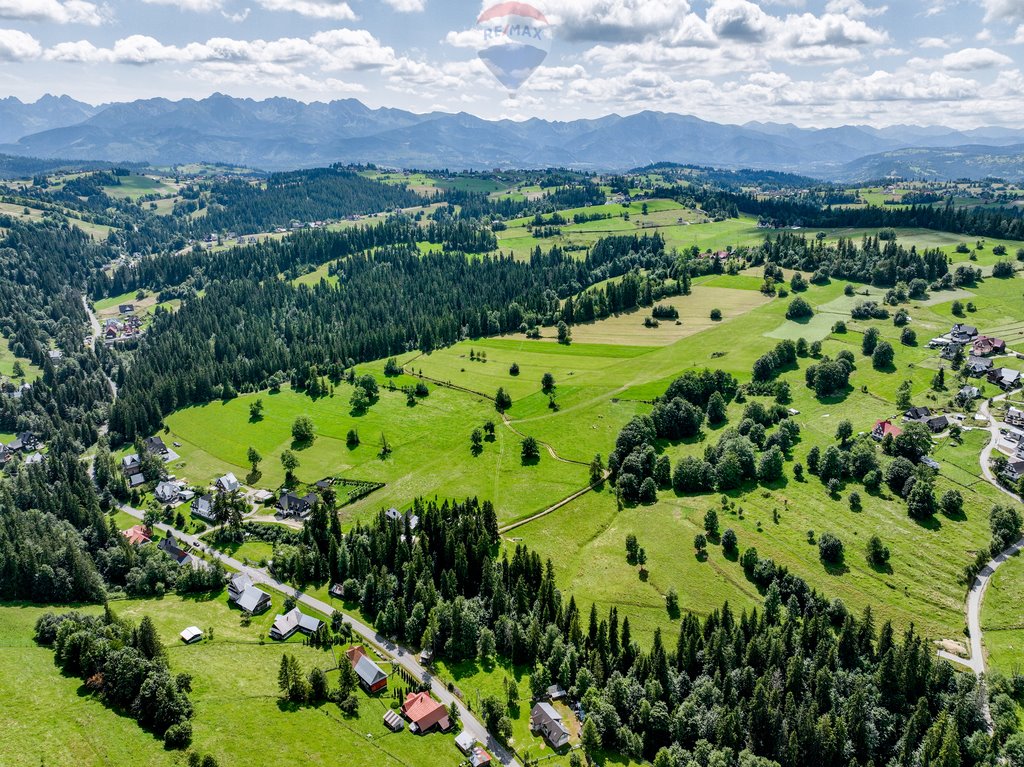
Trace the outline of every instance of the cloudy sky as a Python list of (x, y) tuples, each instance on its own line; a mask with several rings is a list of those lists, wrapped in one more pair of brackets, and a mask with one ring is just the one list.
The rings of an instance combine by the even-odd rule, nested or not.
[(156, 97), (200, 98), (215, 92), (254, 98), (285, 96), (308, 101), (356, 97), (373, 107), (399, 107), (416, 111), (466, 111), (486, 117), (568, 119), (655, 109), (686, 113), (721, 122), (777, 121), (809, 126), (906, 123), (956, 126), (1019, 125), (1024, 106), (1024, 0), (817, 0), (533, 0), (552, 25), (551, 53), (524, 86), (513, 95), (495, 80), (478, 57), (477, 17), (493, 0), (487, 0), (331, 0), (0, 0), (0, 95), (34, 100), (44, 93), (65, 94), (93, 103)]

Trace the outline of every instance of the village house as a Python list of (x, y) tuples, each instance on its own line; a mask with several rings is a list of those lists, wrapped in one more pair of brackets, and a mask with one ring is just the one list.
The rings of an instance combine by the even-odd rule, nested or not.
[(1005, 422), (1008, 424), (1019, 427), (1024, 427), (1024, 411), (1012, 406), (1008, 410), (1004, 418)]
[(387, 690), (387, 675), (368, 655), (362, 646), (358, 645), (349, 649), (346, 653), (347, 657), (358, 677), (361, 685), (367, 693), (373, 694)]
[(154, 495), (159, 502), (165, 504), (170, 504), (180, 500), (181, 487), (179, 483), (168, 481), (159, 482), (154, 491)]
[(963, 350), (963, 344), (951, 343), (944, 346), (940, 353), (940, 358), (949, 361), (954, 360)]
[(1006, 368), (997, 368), (989, 371), (988, 376), (989, 382), (997, 385), (1005, 391), (1008, 391), (1020, 387), (1022, 374), (1018, 371)]
[(233, 473), (228, 473), (216, 480), (216, 486), (219, 491), (229, 493), (239, 490), (240, 486), (239, 482)]
[(276, 507), (278, 515), (282, 517), (293, 517), (304, 518), (308, 517), (312, 510), (318, 499), (315, 493), (310, 493), (302, 497), (291, 491), (287, 491), (280, 496)]
[(284, 614), (277, 615), (269, 633), (271, 638), (280, 641), (284, 641), (298, 631), (308, 636), (316, 632), (324, 623), (318, 619), (304, 614), (297, 607)]
[(401, 709), (402, 713), (410, 723), (410, 731), (419, 734), (425, 733), (436, 727), (445, 732), (450, 728), (451, 724), (448, 712), (444, 705), (436, 701), (426, 692), (408, 693)]
[(398, 522), (408, 520), (410, 530), (414, 531), (418, 528), (419, 517), (410, 510), (403, 513), (392, 507), (385, 511), (385, 515), (388, 520), (394, 522)]
[(949, 335), (954, 342), (963, 344), (972, 343), (974, 339), (978, 336), (978, 331), (976, 327), (967, 325), (962, 323), (958, 323), (953, 326)]
[(122, 458), (121, 462), (122, 470), (126, 475), (130, 475), (138, 473), (141, 468), (141, 460), (139, 454), (131, 454)]
[(964, 367), (965, 372), (969, 375), (979, 377), (986, 375), (993, 369), (993, 363), (991, 359), (977, 357), (972, 355), (968, 359)]
[(271, 606), (271, 596), (255, 586), (249, 577), (243, 573), (237, 573), (228, 580), (228, 591), (229, 601), (235, 604), (244, 612), (253, 615), (264, 611)]
[(485, 751), (482, 747), (477, 746), (473, 748), (472, 752), (469, 756), (469, 762), (472, 767), (483, 767), (491, 763), (491, 757), (489, 753)]
[(208, 567), (207, 563), (203, 560), (190, 554), (183, 549), (179, 547), (173, 536), (169, 534), (166, 538), (162, 539), (158, 544), (158, 548), (168, 554), (179, 566), (191, 566), (197, 569)]
[(562, 716), (548, 702), (538, 702), (531, 711), (530, 726), (531, 731), (540, 734), (555, 748), (560, 748), (568, 744), (570, 736), (568, 729), (564, 725)]
[(932, 416), (929, 408), (925, 407), (912, 407), (904, 413), (904, 419), (908, 421), (914, 421), (923, 422)]
[(129, 543), (134, 546), (142, 546), (150, 543), (152, 534), (151, 530), (140, 524), (125, 530), (122, 533)]
[(192, 515), (210, 523), (217, 522), (213, 506), (213, 496), (208, 494), (199, 497), (194, 500), (191, 505), (191, 511)]
[(136, 473), (129, 476), (128, 479), (129, 487), (133, 489), (137, 488), (143, 485), (146, 481), (145, 476), (141, 473)]
[(165, 456), (170, 452), (163, 440), (157, 436), (145, 438), (143, 444), (145, 449), (152, 454), (160, 456)]
[(902, 434), (902, 430), (894, 425), (888, 420), (878, 420), (873, 428), (871, 434), (874, 439), (881, 441), (887, 436), (897, 437)]
[(969, 403), (976, 399), (980, 398), (981, 394), (980, 390), (976, 387), (967, 385), (960, 389), (957, 395), (957, 399), (964, 404)]
[(946, 415), (937, 415), (926, 419), (923, 421), (933, 433), (939, 433), (950, 427), (950, 421)]
[(121, 315), (125, 315), (134, 313), (135, 309), (134, 304), (120, 304), (118, 308)]
[(10, 442), (7, 447), (13, 452), (23, 452), (27, 453), (37, 450), (40, 446), (40, 440), (33, 432), (21, 432), (16, 435), (15, 439)]
[(25, 465), (35, 465), (42, 464), (44, 460), (44, 455), (37, 451), (32, 453), (25, 458)]
[(995, 338), (982, 335), (975, 339), (972, 345), (972, 354), (976, 356), (982, 357), (994, 354), (1004, 354), (1006, 350), (1006, 346), (1005, 341)]
[(1009, 462), (1002, 475), (1007, 479), (1013, 482), (1019, 482), (1024, 476), (1024, 459), (1018, 459)]

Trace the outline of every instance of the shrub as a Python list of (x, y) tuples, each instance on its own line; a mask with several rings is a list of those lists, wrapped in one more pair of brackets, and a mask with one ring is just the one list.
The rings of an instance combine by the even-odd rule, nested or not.
[(866, 551), (867, 559), (870, 564), (877, 566), (881, 566), (888, 562), (890, 558), (890, 551), (882, 542), (878, 536), (874, 535), (869, 540), (867, 544)]
[(733, 553), (737, 550), (738, 542), (735, 532), (730, 528), (723, 532), (721, 540), (723, 550), (727, 553)]
[(818, 540), (819, 553), (820, 559), (824, 562), (834, 564), (840, 562), (843, 556), (843, 545), (840, 539), (830, 532), (823, 532)]
[(875, 369), (887, 369), (893, 365), (894, 357), (894, 348), (886, 341), (879, 342), (872, 355), (872, 364)]
[(710, 313), (710, 319), (713, 321), (721, 321), (723, 316), (721, 310), (717, 308), (713, 308)]

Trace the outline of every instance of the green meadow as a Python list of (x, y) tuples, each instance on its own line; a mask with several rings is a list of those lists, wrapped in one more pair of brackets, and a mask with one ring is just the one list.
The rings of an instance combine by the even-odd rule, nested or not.
[[(337, 669), (344, 647), (323, 651), (304, 646), (299, 635), (279, 644), (266, 636), (283, 600), (275, 594), (273, 608), (245, 626), (222, 594), (210, 599), (184, 599), (171, 595), (159, 600), (123, 600), (110, 603), (116, 613), (137, 623), (146, 614), (153, 619), (166, 648), (172, 672), (192, 674), (193, 750), (214, 756), (222, 767), (246, 767), (253, 764), (343, 764), (359, 767), (404, 767), (410, 764), (457, 764), (460, 757), (451, 734), (412, 735), (407, 731), (392, 734), (381, 721), (391, 697), (370, 698), (361, 693), (358, 716), (345, 717), (334, 704), (298, 706), (281, 702), (277, 687), (277, 673), (283, 651), (296, 655), (306, 670), (318, 665), (325, 670), (332, 685), (337, 683)], [(185, 765), (184, 753), (165, 750), (161, 741), (138, 727), (130, 715), (109, 709), (87, 691), (78, 679), (63, 676), (53, 663), (53, 652), (31, 641), (36, 618), (51, 608), (5, 605), (0, 606), (0, 691), (6, 704), (0, 708), (0, 726), (4, 731), (3, 762), (6, 767), (104, 767), (114, 764), (125, 767), (165, 767)], [(208, 638), (186, 647), (177, 634), (190, 625), (202, 627)]]

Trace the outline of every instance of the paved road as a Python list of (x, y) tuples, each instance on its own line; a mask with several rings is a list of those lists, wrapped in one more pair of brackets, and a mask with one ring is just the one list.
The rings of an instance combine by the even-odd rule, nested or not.
[[(464, 728), (479, 741), (506, 767), (522, 767), (517, 759), (496, 741), (477, 718), (448, 690), (444, 681), (434, 676), (419, 663), (416, 656), (351, 616), (343, 614), (343, 618), (362, 639), (373, 645), (393, 664), (399, 665), (416, 678), (428, 683), (434, 696), (447, 706), (456, 705)], [(210, 547), (198, 537), (183, 532), (163, 523), (157, 523), (156, 527), (161, 530), (173, 534), (176, 539), (217, 559), (231, 568), (249, 576), (255, 584), (263, 584), (289, 596), (328, 617), (339, 611), (329, 604), (297, 590), (290, 586), (275, 579), (263, 569), (246, 565), (239, 561)], [(143, 512), (123, 504), (121, 510), (139, 519), (143, 519)]]
[[(83, 294), (82, 299), (83, 305), (87, 313), (92, 331), (94, 342), (102, 342), (102, 327), (89, 302), (87, 296)], [(110, 387), (112, 394), (114, 400), (118, 395), (118, 388), (115, 382), (104, 372), (104, 375)]]

